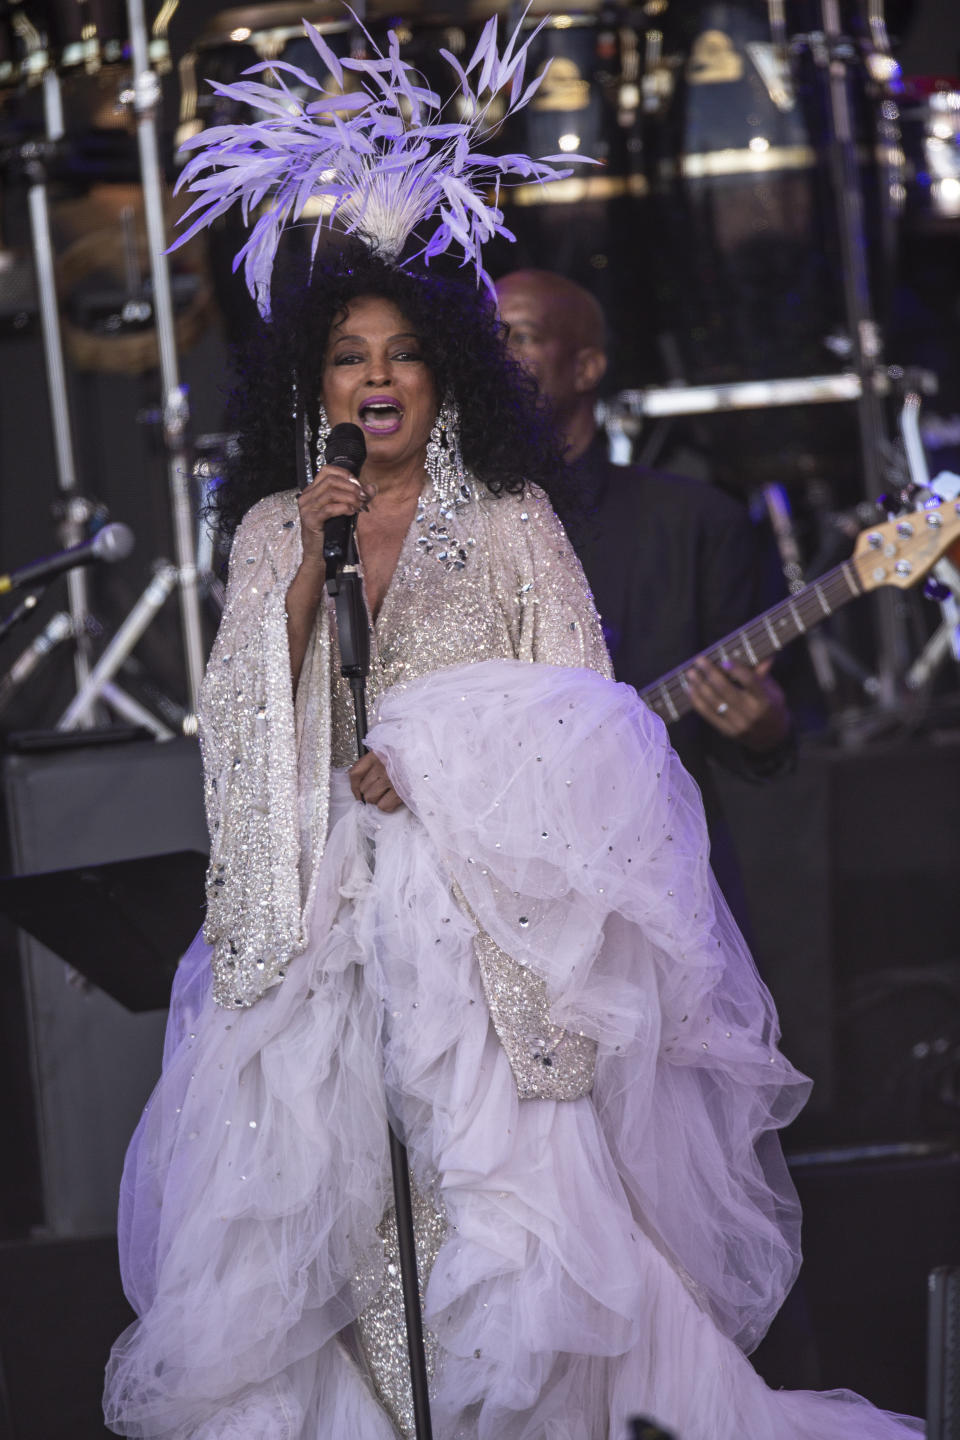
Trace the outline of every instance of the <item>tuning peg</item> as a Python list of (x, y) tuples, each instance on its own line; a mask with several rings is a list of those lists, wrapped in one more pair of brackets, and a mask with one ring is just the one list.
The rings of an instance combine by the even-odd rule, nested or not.
[(923, 592), (926, 598), (942, 603), (950, 599), (953, 594), (952, 588), (933, 576), (929, 576), (924, 583)]

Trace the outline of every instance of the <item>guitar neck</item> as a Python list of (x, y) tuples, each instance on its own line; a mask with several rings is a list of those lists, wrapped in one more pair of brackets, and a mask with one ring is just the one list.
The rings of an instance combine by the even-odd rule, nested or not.
[[(864, 592), (852, 560), (847, 560), (804, 588), (752, 620), (743, 628), (733, 632), (700, 654), (715, 664), (732, 661), (753, 667), (820, 623), (844, 605)], [(686, 674), (693, 661), (689, 661), (639, 691), (640, 698), (669, 725), (692, 709), (687, 689)]]

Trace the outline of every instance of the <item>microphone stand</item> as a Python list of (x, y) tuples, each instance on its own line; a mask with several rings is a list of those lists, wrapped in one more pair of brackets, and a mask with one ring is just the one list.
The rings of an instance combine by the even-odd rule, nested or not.
[(46, 590), (46, 584), (40, 584), (31, 588), (26, 595), (21, 598), (14, 608), (0, 622), (0, 643), (2, 643), (15, 626), (30, 617)]
[[(335, 601), (337, 631), (342, 674), (349, 682), (354, 704), (358, 758), (367, 753), (365, 742), (367, 730), (366, 683), (370, 662), (369, 622), (362, 587), (355, 538), (355, 524), (350, 524), (344, 551), (337, 545), (324, 549), (327, 571), (326, 588)], [(388, 1127), (402, 1289), (407, 1336), (416, 1440), (432, 1440), (432, 1431), (412, 1207), (411, 1187), (407, 1152), (392, 1123)]]

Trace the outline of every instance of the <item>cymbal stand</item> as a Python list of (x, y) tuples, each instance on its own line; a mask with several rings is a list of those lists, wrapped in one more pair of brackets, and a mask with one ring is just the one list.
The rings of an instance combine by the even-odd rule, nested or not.
[(180, 382), (170, 275), (166, 257), (167, 242), (157, 128), (160, 87), (157, 75), (150, 67), (148, 32), (142, 0), (127, 0), (133, 74), (133, 94), (152, 282), (154, 313), (159, 353), (164, 434), (174, 533), (174, 548), (189, 705), (195, 713), (205, 657), (203, 639), (190, 482), (191, 464), (186, 438), (189, 410), (186, 388)]
[[(28, 207), (35, 268), (46, 374), (48, 385), (57, 480), (63, 496), (63, 511), (58, 538), (65, 549), (85, 539), (84, 527), (91, 514), (90, 502), (81, 494), (78, 483), (56, 289), (47, 182), (47, 164), (54, 149), (65, 135), (59, 76), (49, 67), (43, 75), (45, 142), (28, 142), (20, 149), (28, 181)], [(67, 572), (68, 603), (73, 627), (75, 680), (78, 687), (88, 678), (91, 661), (90, 636), (87, 623), (89, 612), (89, 588), (87, 572), (81, 567)], [(84, 723), (86, 727), (95, 723), (92, 715)]]
[[(29, 140), (20, 147), (18, 157), (28, 181), (28, 206), (58, 485), (63, 497), (58, 537), (64, 549), (86, 539), (86, 525), (94, 511), (93, 502), (81, 492), (78, 481), (58, 304), (48, 196), (48, 169), (65, 135), (60, 82), (55, 70), (50, 66), (43, 73), (44, 140)], [(4, 703), (28, 680), (42, 660), (63, 640), (72, 638), (75, 683), (79, 692), (89, 685), (92, 668), (92, 625), (89, 601), (89, 578), (83, 566), (67, 572), (69, 618), (60, 611), (0, 679), (0, 693)], [(76, 722), (77, 728), (92, 728), (98, 721), (96, 702), (102, 699), (115, 713), (156, 733), (158, 723), (147, 708), (112, 683), (100, 687)]]
[[(143, 0), (127, 0), (133, 77), (133, 96), (151, 275), (154, 316), (159, 355), (162, 420), (172, 518), (175, 562), (157, 561), (153, 577), (58, 723), (58, 729), (70, 729), (83, 723), (100, 694), (109, 692), (112, 678), (174, 589), (178, 593), (189, 711), (181, 726), (186, 733), (195, 733), (197, 704), (205, 659), (200, 598), (194, 506), (191, 491), (191, 459), (187, 436), (189, 409), (186, 387), (181, 383), (176, 344), (175, 320), (169, 268), (166, 260), (167, 239), (157, 127), (160, 92), (159, 79), (150, 66), (149, 43)], [(173, 733), (154, 718), (153, 729), (158, 738), (169, 738)]]

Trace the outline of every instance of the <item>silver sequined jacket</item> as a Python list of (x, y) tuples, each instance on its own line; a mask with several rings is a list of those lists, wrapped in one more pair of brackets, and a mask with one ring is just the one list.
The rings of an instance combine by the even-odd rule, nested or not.
[[(322, 857), (328, 821), (330, 767), (355, 760), (352, 706), (348, 687), (340, 675), (332, 601), (318, 619), (293, 702), (284, 599), (302, 558), (299, 518), (294, 492), (280, 492), (255, 505), (240, 524), (232, 550), (225, 609), (203, 683), (199, 711), (211, 853), (205, 938), (213, 948), (214, 996), (222, 1007), (248, 1007), (283, 977), (284, 967), (304, 946), (316, 867)], [(373, 629), (368, 701), (371, 716), (384, 690), (444, 667), (503, 658), (594, 668), (608, 677), (612, 672), (597, 615), (579, 563), (545, 495), (533, 486), (524, 497), (495, 497), (479, 485), (468, 502), (444, 510), (425, 494), (403, 544), (395, 572)]]

